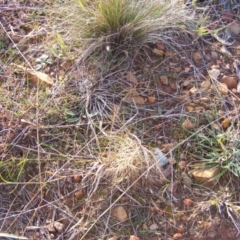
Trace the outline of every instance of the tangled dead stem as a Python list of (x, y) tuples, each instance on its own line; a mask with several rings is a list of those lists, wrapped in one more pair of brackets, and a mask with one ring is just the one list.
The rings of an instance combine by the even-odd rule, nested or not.
[(4, 1), (0, 5), (0, 104), (0, 191), (0, 239), (142, 239), (239, 239), (240, 226), (239, 205), (239, 102), (239, 42), (240, 26), (239, 17), (240, 5), (235, 1), (171, 1), (167, 2), (151, 0), (143, 1), (132, 0), (34, 1), (23, 0), (19, 1)]

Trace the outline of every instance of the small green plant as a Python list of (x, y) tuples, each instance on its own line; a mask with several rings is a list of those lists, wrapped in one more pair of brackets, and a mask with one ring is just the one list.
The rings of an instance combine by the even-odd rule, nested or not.
[(220, 124), (216, 122), (212, 123), (210, 121), (210, 128), (205, 128), (201, 131), (195, 134), (193, 133), (192, 141), (191, 146), (191, 150), (189, 153), (192, 159), (196, 160), (201, 163), (203, 163), (204, 168), (211, 168), (220, 167), (221, 171), (218, 178), (227, 172), (232, 172), (235, 176), (240, 177), (240, 140), (238, 132), (234, 130), (232, 125), (225, 131)]
[(13, 157), (7, 161), (0, 161), (0, 181), (7, 182), (18, 182), (24, 170), (27, 160), (28, 159), (24, 158), (18, 159)]
[(41, 56), (36, 59), (36, 63), (37, 63), (34, 68), (35, 70), (39, 70), (43, 69), (49, 64), (51, 65), (53, 62), (53, 60), (49, 58), (49, 56), (45, 54), (42, 54)]

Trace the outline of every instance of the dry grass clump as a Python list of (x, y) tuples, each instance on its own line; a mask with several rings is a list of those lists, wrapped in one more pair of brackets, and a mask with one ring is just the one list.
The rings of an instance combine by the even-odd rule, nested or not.
[(117, 135), (112, 135), (108, 137), (109, 144), (106, 149), (106, 157), (102, 158), (102, 162), (106, 165), (105, 173), (107, 177), (112, 179), (112, 182), (116, 184), (124, 181), (125, 180), (129, 180), (132, 182), (138, 178), (139, 178), (142, 173), (146, 171), (153, 166), (156, 162), (150, 151), (145, 148), (141, 143), (139, 139), (135, 136), (127, 134), (121, 134)]
[(123, 51), (132, 52), (136, 52), (136, 47), (138, 48), (148, 43), (152, 43), (156, 40), (160, 41), (163, 40), (164, 31), (170, 29), (174, 31), (185, 28), (194, 18), (182, 5), (178, 0), (167, 1), (149, 0), (144, 1), (132, 0), (117, 0), (75, 1), (71, 0), (57, 9), (60, 19), (54, 21), (57, 33), (63, 36), (64, 41), (73, 49), (79, 53), (81, 58), (87, 58), (91, 56), (101, 55), (108, 56), (112, 53), (118, 54)]

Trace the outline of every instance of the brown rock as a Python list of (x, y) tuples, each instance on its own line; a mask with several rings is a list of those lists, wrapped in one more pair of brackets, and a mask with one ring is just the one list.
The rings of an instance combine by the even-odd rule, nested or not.
[(179, 165), (180, 170), (181, 169), (185, 169), (186, 165), (186, 161), (182, 160), (181, 160), (178, 165)]
[(213, 65), (212, 64), (211, 69), (220, 69), (220, 65)]
[(237, 76), (223, 76), (220, 81), (223, 83), (225, 83), (230, 90), (234, 88), (236, 89), (238, 84), (238, 80)]
[(228, 88), (226, 84), (224, 83), (217, 83), (217, 87), (219, 91), (222, 95), (227, 95), (228, 93)]
[(210, 80), (206, 80), (201, 83), (201, 88), (205, 90), (208, 90), (210, 88), (211, 84)]
[(185, 87), (184, 88), (185, 90), (189, 90), (193, 88), (193, 85), (191, 83)]
[(149, 96), (147, 99), (150, 104), (152, 104), (156, 102), (156, 98), (153, 96)]
[(54, 222), (53, 225), (55, 229), (56, 229), (58, 233), (61, 233), (62, 232), (64, 228), (64, 224), (63, 224), (59, 222)]
[[(138, 236), (132, 235), (131, 235), (129, 239), (130, 240), (140, 240), (140, 238), (136, 237)], [(116, 238), (116, 240), (117, 240), (117, 239)]]
[(231, 11), (225, 11), (227, 12), (223, 12), (221, 17), (222, 19), (223, 20), (228, 21), (228, 22), (232, 20), (234, 16), (234, 13)]
[(194, 179), (200, 183), (205, 184), (212, 183), (213, 181), (213, 179), (218, 173), (219, 175), (220, 169), (217, 167), (213, 168), (207, 169), (202, 168), (204, 169), (195, 169), (190, 173), (193, 175)]
[(191, 199), (187, 198), (183, 200), (183, 202), (184, 206), (191, 207), (194, 203)]
[(211, 58), (216, 59), (218, 58), (218, 53), (214, 51), (212, 51), (211, 54)]
[(180, 239), (184, 236), (180, 233), (177, 233), (173, 235), (173, 238), (176, 239)]
[(214, 230), (212, 230), (208, 232), (207, 236), (212, 239), (216, 237), (217, 236), (217, 232)]
[(72, 65), (72, 62), (70, 60), (67, 60), (63, 61), (60, 65), (65, 71), (69, 70)]
[(160, 76), (161, 83), (165, 85), (168, 85), (168, 77), (166, 76)]
[(194, 94), (199, 90), (194, 86), (189, 90), (191, 94)]
[(127, 74), (127, 80), (135, 85), (139, 84), (138, 83), (138, 81), (136, 77), (133, 73), (129, 71)]
[(182, 68), (181, 70), (181, 67), (177, 67), (173, 69), (176, 70), (174, 71), (178, 73), (181, 72)]
[(174, 56), (174, 52), (170, 51), (166, 51), (168, 52), (165, 52), (165, 56), (168, 57), (173, 57)]
[(162, 91), (168, 94), (171, 94), (172, 92), (171, 88), (169, 87), (164, 87), (163, 86)]
[(175, 83), (171, 83), (170, 86), (172, 90), (177, 90), (177, 87)]
[(118, 236), (114, 236), (108, 239), (106, 240), (117, 240), (118, 238)]
[(156, 48), (159, 50), (164, 50), (165, 49), (164, 45), (160, 44), (156, 44)]
[(232, 93), (237, 94), (237, 89), (233, 88), (235, 89), (232, 89)]
[(183, 122), (182, 127), (188, 130), (190, 130), (194, 129), (194, 124), (189, 120), (187, 119)]
[(73, 177), (73, 180), (77, 183), (81, 182), (82, 176), (80, 175), (75, 174)]
[(156, 48), (154, 50), (153, 48), (153, 53), (154, 53), (159, 56), (163, 56), (164, 55), (164, 51), (162, 50), (160, 50)]
[(183, 224), (182, 224), (178, 226), (178, 232), (180, 233), (184, 233), (185, 232), (185, 228)]
[(193, 57), (194, 61), (197, 61), (202, 59), (202, 55), (198, 52), (194, 52), (196, 53), (193, 53)]
[(74, 193), (76, 194), (74, 194), (77, 199), (82, 199), (84, 196), (84, 191), (85, 190), (81, 189), (78, 191)]
[(185, 87), (188, 86), (191, 82), (189, 81), (191, 80), (186, 80), (181, 84)]
[(220, 70), (218, 69), (214, 69), (216, 68), (209, 70), (208, 73), (211, 79), (216, 80), (218, 79), (216, 78), (218, 78), (220, 74)]
[(128, 218), (127, 212), (126, 211), (124, 207), (122, 206), (116, 206), (118, 207), (114, 207), (111, 214), (112, 216), (113, 217), (119, 221), (121, 222), (125, 222)]
[(154, 223), (150, 225), (149, 228), (149, 229), (153, 231), (158, 229), (159, 228), (157, 224), (155, 223)]
[(231, 33), (233, 33), (235, 35), (239, 35), (240, 33), (240, 24), (236, 22), (233, 22), (230, 26)]
[(9, 35), (13, 41), (13, 42), (17, 43), (20, 42), (20, 41), (22, 38), (18, 33), (14, 32), (10, 32), (8, 33)]
[(141, 105), (145, 104), (145, 101), (143, 97), (139, 96), (126, 96), (124, 99), (124, 101), (132, 104)]

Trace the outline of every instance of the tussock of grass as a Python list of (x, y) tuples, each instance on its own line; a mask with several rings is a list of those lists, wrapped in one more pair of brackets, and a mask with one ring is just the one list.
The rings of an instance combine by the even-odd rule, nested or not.
[(231, 173), (238, 177), (240, 176), (240, 164), (239, 157), (240, 155), (239, 144), (240, 146), (238, 128), (236, 130), (233, 122), (226, 131), (224, 129), (219, 122), (219, 117), (215, 120), (210, 120), (208, 115), (206, 115), (209, 122), (209, 126), (196, 133), (193, 133), (191, 141), (193, 142), (193, 146), (191, 146), (191, 151), (188, 152), (191, 158), (195, 159), (197, 163), (203, 164), (203, 168), (206, 169), (214, 168), (218, 167), (221, 171), (215, 178), (219, 178), (226, 173)]
[[(61, 26), (58, 22), (59, 30), (67, 43), (81, 54), (80, 58), (86, 58), (92, 55), (107, 53), (106, 50), (116, 52), (137, 50), (136, 48), (156, 40), (156, 33), (158, 33), (158, 41), (161, 41), (163, 32), (167, 29), (177, 30), (186, 26), (189, 21), (193, 20), (193, 16), (183, 8), (178, 0), (170, 1), (163, 1), (149, 0), (145, 1), (129, 0), (106, 0), (104, 1), (98, 0), (93, 2), (85, 1), (70, 1), (67, 6), (65, 5), (58, 10), (61, 17)], [(62, 23), (67, 31), (61, 31)]]
[(143, 147), (140, 141), (135, 136), (131, 136), (127, 134), (120, 134), (116, 135), (112, 135), (108, 137), (109, 143), (106, 149), (107, 150), (106, 157), (101, 160), (106, 166), (105, 173), (109, 180), (110, 177), (113, 183), (117, 184), (125, 180), (133, 182), (135, 180), (144, 172), (148, 169), (154, 164), (158, 167), (155, 159), (152, 155), (150, 151)]

